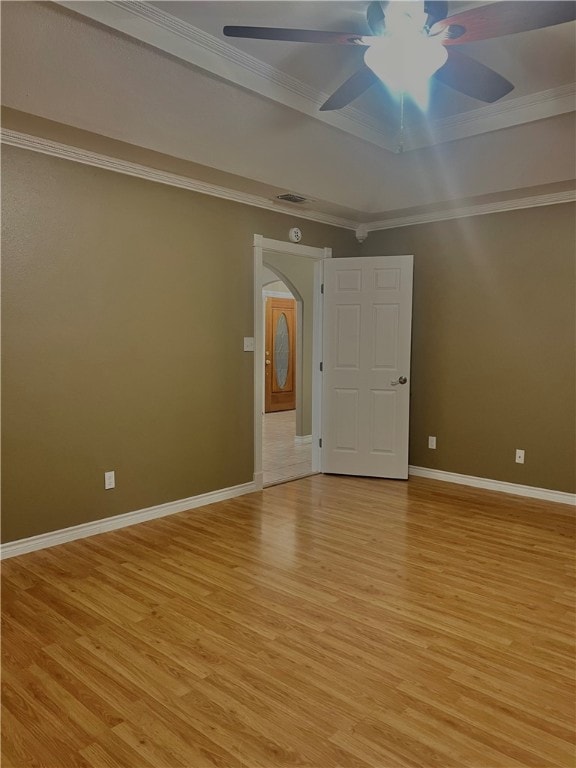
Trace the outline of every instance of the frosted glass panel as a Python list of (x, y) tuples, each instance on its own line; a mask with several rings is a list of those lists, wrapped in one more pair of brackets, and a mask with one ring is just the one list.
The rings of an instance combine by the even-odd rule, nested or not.
[(274, 352), (275, 371), (277, 384), (280, 389), (284, 389), (287, 380), (289, 361), (289, 332), (286, 317), (283, 312), (278, 319), (276, 328)]

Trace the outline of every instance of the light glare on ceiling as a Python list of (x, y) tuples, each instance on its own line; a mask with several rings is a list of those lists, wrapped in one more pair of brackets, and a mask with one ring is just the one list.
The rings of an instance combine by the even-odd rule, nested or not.
[(427, 107), (429, 92), (429, 78), (446, 63), (448, 54), (440, 36), (430, 37), (425, 29), (426, 16), (421, 9), (421, 3), (411, 3), (407, 6), (402, 3), (390, 3), (386, 13), (386, 33), (373, 41), (364, 56), (365, 63), (394, 94), (407, 93), (423, 110)]

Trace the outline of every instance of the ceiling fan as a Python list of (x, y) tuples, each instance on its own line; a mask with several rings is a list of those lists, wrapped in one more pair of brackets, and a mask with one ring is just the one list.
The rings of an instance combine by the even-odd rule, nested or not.
[(552, 26), (574, 20), (576, 16), (576, 3), (571, 0), (532, 0), (526, 3), (515, 0), (495, 2), (448, 16), (448, 3), (443, 1), (407, 2), (393, 0), (389, 2), (372, 2), (367, 6), (366, 20), (372, 35), (303, 29), (243, 26), (224, 26), (223, 34), (230, 37), (296, 42), (361, 46), (365, 48), (364, 65), (342, 84), (321, 107), (320, 111), (337, 110), (347, 105), (380, 80), (394, 93), (409, 95), (424, 108), (427, 99), (429, 79), (433, 78), (457, 91), (485, 102), (495, 102), (515, 88), (505, 77), (451, 46)]

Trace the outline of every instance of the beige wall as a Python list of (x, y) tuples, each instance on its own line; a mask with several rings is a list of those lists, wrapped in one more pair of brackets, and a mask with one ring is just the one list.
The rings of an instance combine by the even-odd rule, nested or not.
[[(574, 204), (562, 204), (371, 233), (362, 247), (362, 255), (415, 254), (411, 401), (410, 462), (414, 465), (569, 492), (576, 491), (575, 261), (576, 257)], [(513, 462), (516, 447), (526, 450), (524, 466)], [(427, 435), (437, 435), (437, 451), (427, 449)]]
[(283, 293), (287, 294), (291, 294), (290, 290), (286, 284), (280, 280), (276, 280), (269, 283), (265, 283), (263, 286), (263, 290), (271, 292)]
[[(290, 226), (302, 227), (305, 245), (332, 247), (335, 257), (359, 253), (354, 233), (8, 147), (3, 149), (3, 438), (3, 540), (9, 541), (251, 481), (253, 469), (253, 357), (242, 351), (242, 336), (253, 334), (252, 234), (285, 240)], [(410, 460), (413, 464), (564, 491), (575, 492), (575, 275), (574, 206), (561, 205), (372, 233), (360, 250), (367, 255), (415, 253), (415, 278)], [(103, 491), (103, 472), (116, 469), (117, 489)], [(513, 462), (514, 448), (525, 448), (527, 462), (522, 466)], [(427, 450), (427, 435), (438, 435), (438, 451)]]
[[(251, 481), (253, 473), (253, 356), (242, 351), (243, 336), (253, 335), (253, 233), (286, 241), (289, 227), (300, 225), (306, 245), (332, 247), (336, 255), (351, 255), (359, 248), (351, 232), (5, 146), (3, 153), (3, 474), (3, 540), (13, 540)], [(103, 472), (116, 470), (117, 489), (103, 491)]]

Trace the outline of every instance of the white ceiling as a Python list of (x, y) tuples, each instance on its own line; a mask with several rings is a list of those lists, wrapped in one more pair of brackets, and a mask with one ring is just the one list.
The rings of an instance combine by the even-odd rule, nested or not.
[[(363, 63), (363, 49), (349, 46), (311, 45), (222, 37), (223, 25), (280, 26), (371, 34), (365, 19), (367, 2), (331, 2), (310, 0), (271, 2), (245, 0), (240, 2), (174, 2), (168, 0), (151, 3), (157, 8), (217, 38), (225, 40), (231, 45), (321, 91), (332, 92)], [(504, 43), (499, 38), (466, 45), (465, 52), (503, 75), (516, 86), (507, 100), (574, 82), (574, 39), (576, 24), (563, 25), (509, 36)], [(429, 112), (434, 118), (482, 107), (482, 103), (437, 83)], [(369, 113), (390, 119), (382, 107), (394, 108), (388, 99), (386, 89), (382, 88), (368, 91), (362, 100), (362, 108)], [(451, 13), (487, 4), (475, 2), (451, 2)]]
[[(375, 86), (348, 108), (334, 113), (320, 113), (317, 106), (361, 64), (362, 51), (351, 47), (228, 39), (220, 34), (223, 24), (278, 26), (365, 32), (363, 2), (240, 2), (122, 2), (2, 3), (2, 104), (17, 110), (235, 175), (237, 186), (245, 179), (307, 196), (318, 210), (348, 212), (360, 222), (404, 210), (484, 196), (523, 194), (575, 178), (575, 23), (466, 45), (465, 51), (513, 81), (516, 90), (500, 101), (488, 106), (438, 85), (427, 117), (410, 112), (406, 152), (397, 155), (398, 110), (381, 86)], [(452, 3), (452, 12), (480, 3)]]

